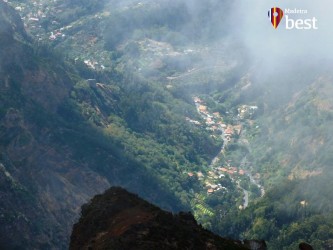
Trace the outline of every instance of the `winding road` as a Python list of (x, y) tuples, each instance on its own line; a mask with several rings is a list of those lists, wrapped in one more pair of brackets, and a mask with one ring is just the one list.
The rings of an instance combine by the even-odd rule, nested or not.
[[(226, 145), (228, 142), (225, 137), (224, 131), (222, 129), (222, 134), (221, 136), (223, 140), (223, 144), (219, 152), (212, 160), (209, 166), (208, 165), (208, 169), (214, 169), (219, 161), (220, 161)], [(239, 181), (237, 181), (237, 184), (238, 188), (242, 190), (244, 195), (243, 198), (243, 209), (244, 209), (248, 206), (249, 202), (249, 193), (251, 192), (241, 187)], [(263, 197), (265, 193), (264, 189), (252, 175), (250, 171), (245, 171), (246, 174), (249, 178), (251, 183), (255, 185), (260, 189), (261, 193), (261, 197)], [(240, 166), (246, 166), (247, 164), (247, 156), (245, 155), (242, 159), (240, 163)], [(199, 111), (199, 104), (195, 103), (198, 112), (202, 117), (203, 119), (207, 118)], [(250, 152), (251, 152), (251, 148), (247, 141), (246, 146), (248, 147), (249, 151)], [(199, 70), (192, 70), (194, 71), (187, 73), (190, 74), (195, 72)], [(244, 137), (244, 133), (246, 133), (246, 129), (245, 131), (244, 129), (242, 134)], [(178, 77), (176, 77), (172, 79), (176, 79)], [(244, 140), (248, 141), (245, 139), (244, 139)]]

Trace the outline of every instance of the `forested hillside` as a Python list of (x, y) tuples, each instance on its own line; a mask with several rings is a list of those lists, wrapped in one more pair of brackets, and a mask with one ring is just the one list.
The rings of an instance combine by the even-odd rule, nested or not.
[(76, 65), (48, 46), (35, 43), (26, 35), (18, 14), (5, 3), (1, 1), (1, 37), (7, 38), (1, 40), (1, 105), (0, 113), (1, 123), (1, 194), (3, 198), (1, 205), (1, 246), (6, 248), (25, 247), (31, 248), (52, 247), (66, 248), (71, 227), (77, 215), (78, 209), (88, 198), (112, 185), (120, 185), (137, 192), (151, 201), (173, 211), (189, 208), (189, 186), (185, 185), (187, 176), (184, 172), (200, 168), (216, 153), (221, 142), (212, 140), (207, 132), (193, 127), (185, 121), (185, 115), (196, 115), (195, 108), (184, 101), (175, 97), (158, 84), (129, 73), (113, 70), (98, 73), (80, 64)]
[(331, 134), (332, 124), (332, 78), (325, 73), (321, 72), (322, 76), (303, 89), (297, 92), (284, 104), (265, 114), (256, 121), (261, 126), (251, 132), (251, 151), (248, 157), (253, 161), (253, 170), (262, 174), (263, 179), (268, 191), (262, 199), (249, 206), (247, 210), (231, 214), (217, 226), (223, 234), (229, 234), (233, 237), (254, 237), (265, 238), (270, 242), (269, 246), (273, 249), (295, 249), (298, 242), (304, 240), (309, 242), (317, 249), (332, 249), (332, 196), (331, 192), (332, 180), (331, 158), (332, 142)]

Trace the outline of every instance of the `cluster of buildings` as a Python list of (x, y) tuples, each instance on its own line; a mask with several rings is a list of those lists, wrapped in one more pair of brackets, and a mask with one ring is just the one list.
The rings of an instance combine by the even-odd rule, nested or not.
[(208, 194), (211, 194), (217, 191), (222, 190), (228, 192), (228, 191), (227, 187), (225, 187), (220, 183), (219, 182), (228, 175), (233, 179), (243, 176), (246, 174), (244, 170), (236, 167), (227, 166), (223, 167), (224, 166), (221, 166), (213, 168), (211, 170), (207, 172), (207, 175), (205, 179), (205, 175), (201, 172), (189, 172), (187, 173), (189, 177), (196, 177), (204, 183), (204, 187), (207, 191)]
[[(204, 124), (200, 122), (187, 117), (186, 120), (191, 123), (196, 125), (205, 125), (207, 130), (209, 130), (213, 132), (220, 131), (220, 135), (222, 138), (225, 144), (231, 141), (236, 135), (240, 135), (243, 127), (239, 124), (234, 126), (227, 124), (223, 123), (223, 118), (218, 112), (210, 113), (207, 107), (202, 99), (196, 96), (193, 99), (196, 106), (198, 112), (204, 120)], [(201, 172), (189, 172), (188, 176), (192, 177), (195, 176), (204, 183), (204, 187), (209, 195), (217, 191), (222, 190), (228, 192), (228, 189), (221, 184), (222, 182), (221, 180), (228, 175), (232, 180), (239, 180), (243, 176), (247, 174), (243, 169), (231, 166), (229, 161), (226, 166), (216, 166), (216, 164), (211, 164), (208, 171), (206, 176)], [(239, 118), (245, 118), (252, 115), (257, 111), (258, 107), (256, 106), (243, 105), (238, 108), (238, 113)]]
[(241, 105), (238, 109), (238, 117), (241, 119), (245, 119), (252, 118), (255, 113), (257, 112), (258, 108), (258, 106), (245, 105)]
[(51, 35), (49, 36), (49, 40), (55, 40), (60, 37), (60, 38), (64, 38), (66, 36), (63, 32), (66, 30), (68, 30), (72, 28), (72, 25), (68, 25), (68, 26), (63, 27), (59, 29), (57, 29), (51, 32)]
[[(12, 3), (14, 5), (16, 11), (20, 12), (23, 21), (26, 29), (28, 30), (40, 40), (48, 39), (52, 41), (60, 38), (64, 38), (66, 35), (62, 32), (69, 27), (64, 27), (60, 29), (56, 29), (50, 33), (45, 33), (45, 29), (56, 28), (60, 23), (56, 21), (58, 15), (62, 12), (62, 8), (57, 8), (57, 1), (53, 1), (38, 1), (28, 2), (16, 4)], [(52, 21), (47, 19), (53, 19)]]
[[(220, 167), (215, 167), (210, 171), (208, 173), (208, 179), (218, 181), (219, 179), (223, 179), (226, 175), (229, 175), (231, 178), (232, 179), (245, 175), (245, 171), (243, 169), (239, 169), (236, 167), (227, 166), (223, 167), (224, 166), (218, 166)], [(206, 180), (205, 185), (207, 189), (207, 193), (213, 193), (222, 189), (226, 191), (227, 191), (227, 188), (222, 186), (220, 185), (222, 184), (211, 184), (208, 180), (208, 183)]]
[(195, 96), (193, 99), (196, 106), (197, 110), (202, 117), (205, 121), (206, 127), (206, 129), (211, 131), (216, 132), (218, 131), (223, 132), (223, 130), (227, 128), (227, 125), (222, 122), (222, 118), (219, 112), (210, 113), (208, 110), (207, 106), (204, 104), (203, 100), (198, 97)]
[[(220, 114), (219, 112), (210, 113), (207, 107), (202, 99), (196, 96), (193, 99), (196, 106), (197, 110), (204, 120), (205, 121), (206, 129), (213, 132), (221, 135), (223, 140), (226, 142), (230, 142), (235, 135), (240, 135), (242, 129), (242, 125), (236, 125), (234, 126), (223, 123), (223, 118)], [(187, 118), (188, 121), (196, 125), (201, 125), (201, 123), (197, 121)], [(211, 136), (216, 137), (216, 134)]]
[(57, 39), (59, 37), (63, 37), (61, 38), (65, 37), (65, 33), (64, 35), (63, 33), (59, 31), (54, 31), (56, 32), (51, 32), (50, 37), (49, 35), (49, 40), (53, 40), (52, 41)]

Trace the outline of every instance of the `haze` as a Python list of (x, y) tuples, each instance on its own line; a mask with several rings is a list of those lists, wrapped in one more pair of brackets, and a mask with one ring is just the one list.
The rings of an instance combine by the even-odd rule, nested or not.
[[(289, 60), (300, 59), (303, 61), (313, 61), (316, 59), (332, 59), (333, 53), (331, 49), (333, 42), (333, 36), (330, 27), (332, 19), (331, 8), (333, 5), (332, 1), (322, 1), (318, 2), (297, 0), (293, 1), (251, 1), (237, 0), (233, 7), (234, 13), (231, 14), (230, 23), (231, 32), (237, 37), (242, 40), (247, 47), (252, 57), (267, 61), (270, 63), (283, 63), (287, 64)], [(285, 30), (286, 15), (289, 15), (290, 18), (309, 18), (316, 17), (318, 20), (318, 30)], [(287, 8), (292, 9), (301, 9), (308, 10), (308, 14), (286, 14), (281, 22), (277, 30), (273, 28), (267, 16), (267, 13), (270, 7), (279, 7), (283, 10)]]

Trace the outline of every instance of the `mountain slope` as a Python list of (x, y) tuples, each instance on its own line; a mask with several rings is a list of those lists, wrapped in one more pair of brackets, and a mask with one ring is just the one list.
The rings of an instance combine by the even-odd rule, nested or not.
[[(267, 98), (276, 93), (268, 93), (270, 87), (261, 87), (261, 97), (254, 97), (258, 101), (263, 102), (265, 107), (263, 113), (246, 126), (246, 131), (242, 133), (248, 149), (245, 155), (252, 173), (260, 176), (266, 191), (263, 197), (257, 200), (244, 211), (234, 211), (227, 216), (224, 221), (216, 221), (215, 227), (220, 234), (235, 237), (257, 237), (266, 239), (270, 249), (295, 249), (300, 241), (306, 241), (312, 244), (315, 249), (330, 249), (332, 245), (332, 201), (331, 189), (332, 183), (332, 167), (331, 154), (333, 146), (332, 141), (332, 98), (333, 94), (331, 73), (327, 73), (324, 67), (320, 69), (315, 68), (303, 81), (299, 81), (290, 91), (279, 100)], [(292, 84), (289, 80), (283, 84)], [(245, 90), (242, 96), (246, 96)], [(233, 90), (237, 93), (242, 92)]]
[[(80, 205), (93, 195), (112, 185), (120, 185), (169, 210), (191, 209), (200, 223), (222, 234), (236, 237), (253, 236), (267, 239), (275, 248), (296, 247), (299, 240), (308, 240), (317, 247), (330, 246), (332, 201), (331, 197), (332, 175), (332, 93), (331, 63), (324, 62), (315, 67), (313, 61), (300, 58), (286, 62), (288, 70), (282, 67), (278, 77), (266, 71), (267, 66), (248, 62), (246, 47), (238, 42), (216, 39), (226, 36), (224, 22), (229, 5), (224, 1), (211, 0), (204, 3), (197, 1), (96, 1), (77, 0), (41, 1), (37, 4), (33, 0), (17, 1), (9, 1), (21, 15), (28, 30), (34, 37), (34, 42), (26, 35), (20, 17), (1, 0), (0, 103), (1, 194), (5, 202), (0, 204), (2, 233), (13, 227), (12, 234), (1, 234), (1, 242), (7, 246), (53, 247), (66, 248), (69, 232)], [(196, 111), (193, 96), (202, 98), (210, 114), (218, 111), (227, 125), (241, 125), (240, 133), (217, 159), (215, 171), (211, 171), (211, 161), (221, 149), (223, 142), (208, 131), (203, 117)], [(255, 116), (242, 120), (239, 115), (243, 105), (258, 106), (258, 111)], [(234, 172), (235, 167), (243, 170), (241, 180)], [(225, 167), (230, 171), (223, 179)], [(246, 204), (247, 209), (238, 211), (241, 206)]]
[[(189, 186), (184, 185), (187, 177), (184, 171), (199, 168), (218, 150), (218, 143), (209, 138), (209, 134), (191, 126), (185, 120), (185, 114), (196, 114), (195, 108), (180, 100), (175, 98), (158, 85), (133, 76), (114, 71), (98, 74), (81, 65), (73, 65), (46, 45), (33, 43), (24, 30), (20, 18), (13, 9), (0, 0), (1, 7), (0, 95), (0, 193), (1, 197), (0, 210), (0, 246), (5, 249), (26, 248), (56, 248), (63, 249), (67, 248), (71, 227), (78, 214), (80, 206), (96, 193), (100, 193), (112, 184), (121, 185), (140, 194), (147, 199), (169, 210), (175, 211), (189, 207)], [(98, 80), (87, 80), (94, 77)]]
[[(41, 58), (36, 55), (24, 31), (20, 18), (13, 9), (1, 1), (1, 27), (7, 27), (1, 31), (2, 43), (0, 66), (0, 82), (1, 108), (0, 112), (1, 184), (1, 230), (0, 245), (7, 248), (37, 247), (55, 245), (65, 248), (66, 242), (66, 235), (72, 223), (69, 219), (80, 205), (91, 195), (102, 190), (108, 186), (108, 182), (83, 166), (69, 159), (67, 150), (56, 148), (51, 144), (54, 128), (59, 123), (49, 126), (55, 119), (55, 111), (67, 96), (72, 83), (67, 73), (63, 70), (63, 65), (50, 63), (50, 58)], [(88, 180), (80, 185), (74, 184), (74, 177)], [(90, 184), (96, 182), (100, 183), (98, 185)]]
[(168, 212), (165, 212), (123, 189), (113, 187), (105, 192), (104, 194), (95, 196), (90, 202), (82, 207), (82, 214), (79, 222), (74, 225), (71, 240), (70, 249), (158, 249), (250, 249), (251, 244), (257, 247), (251, 249), (265, 249), (265, 242), (249, 241), (245, 245), (239, 241), (235, 241), (224, 239), (215, 235), (199, 226), (191, 214), (185, 213), (181, 213), (174, 215)]

